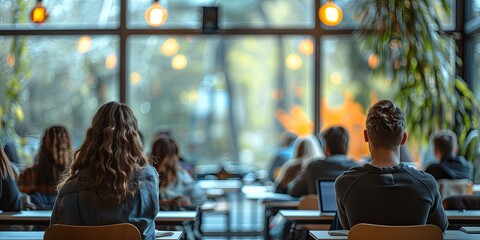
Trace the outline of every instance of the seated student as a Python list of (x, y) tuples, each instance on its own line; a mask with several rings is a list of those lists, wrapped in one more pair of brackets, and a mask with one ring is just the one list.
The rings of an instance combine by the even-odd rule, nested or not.
[(148, 164), (148, 158), (144, 155), (138, 132), (137, 121), (131, 109), (125, 104), (114, 102), (110, 102), (101, 106), (93, 118), (91, 126), (87, 130), (84, 141), (75, 153), (73, 161), (66, 175), (61, 181), (58, 187), (59, 191), (52, 213), (50, 224), (91, 225), (103, 225), (127, 222), (137, 226), (144, 240), (155, 240), (155, 219), (159, 210), (158, 191), (159, 181), (157, 171)]
[(175, 140), (167, 136), (163, 136), (155, 139), (151, 149), (150, 158), (152, 164), (158, 172), (161, 178), (159, 189), (160, 208), (163, 210), (180, 210), (187, 209), (191, 210), (199, 206), (207, 200), (206, 194), (198, 185), (189, 173), (179, 165), (179, 149)]
[(434, 148), (434, 155), (439, 161), (428, 166), (425, 171), (430, 174), (436, 179), (472, 179), (472, 171), (470, 163), (465, 160), (462, 156), (456, 154), (458, 149), (457, 143), (457, 139), (456, 135), (453, 131), (447, 130), (442, 130), (435, 134), (433, 138)]
[(18, 188), (16, 181), (16, 177), (14, 171), (8, 158), (2, 147), (0, 147), (0, 211), (20, 211), (22, 208), (22, 196)]
[(26, 169), (20, 174), (18, 182), (20, 191), (30, 195), (32, 203), (35, 204), (37, 210), (51, 210), (55, 202), (57, 190), (56, 189), (58, 182), (70, 161), (72, 157), (72, 146), (69, 134), (66, 128), (62, 126), (56, 125), (45, 129), (41, 142), (38, 154), (35, 158), (35, 164), (31, 167)]
[(293, 133), (289, 132), (284, 132), (280, 135), (280, 139), (281, 145), (280, 147), (275, 154), (270, 164), (268, 177), (270, 181), (273, 181), (278, 177), (281, 167), (291, 158), (293, 150), (292, 151), (292, 146), (297, 137), (298, 136)]
[(294, 197), (300, 197), (304, 195), (313, 194), (317, 194), (316, 183), (316, 179), (323, 178), (335, 179), (344, 172), (349, 170), (350, 168), (358, 166), (358, 164), (346, 156), (349, 140), (349, 135), (346, 129), (340, 126), (335, 126), (328, 129), (322, 134), (325, 141), (325, 149), (326, 159), (316, 159), (310, 163), (302, 174), (299, 174), (288, 186), (288, 193)]
[(314, 136), (310, 136), (306, 137), (301, 137), (296, 140), (294, 144), (294, 151), (291, 159), (289, 160), (281, 167), (279, 176), (277, 178), (274, 183), (276, 187), (275, 190), (276, 193), (287, 193), (288, 185), (301, 171), (305, 169), (310, 162), (315, 159), (324, 159), (325, 155), (323, 151), (320, 146), (318, 139)]
[(429, 174), (419, 171), (400, 163), (400, 145), (404, 144), (407, 138), (405, 131), (405, 115), (394, 103), (388, 100), (383, 100), (378, 102), (369, 109), (367, 116), (364, 137), (369, 146), (372, 158), (372, 162), (361, 167), (353, 168), (336, 179), (335, 187), (339, 220), (344, 229), (349, 229), (358, 223), (366, 223), (386, 225), (410, 225), (433, 224), (443, 230), (447, 229), (448, 221), (442, 205), (440, 194), (435, 179)]

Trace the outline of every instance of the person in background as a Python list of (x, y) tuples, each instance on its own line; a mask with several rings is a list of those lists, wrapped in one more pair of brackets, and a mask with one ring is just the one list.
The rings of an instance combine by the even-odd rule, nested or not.
[(58, 186), (59, 192), (52, 213), (50, 224), (91, 225), (102, 225), (126, 222), (132, 223), (138, 228), (144, 240), (155, 240), (155, 219), (159, 210), (158, 192), (159, 180), (156, 170), (148, 162), (148, 158), (144, 155), (138, 132), (137, 121), (132, 111), (127, 105), (116, 102), (110, 102), (101, 106), (93, 117), (91, 125), (87, 130), (84, 140), (74, 155), (73, 161), (66, 174)]
[(318, 139), (314, 136), (309, 136), (305, 137), (301, 137), (296, 140), (294, 144), (294, 150), (292, 158), (287, 161), (281, 168), (279, 176), (275, 179), (275, 193), (287, 193), (288, 185), (312, 160), (317, 159), (325, 159), (325, 155), (323, 151), (320, 146)]
[(340, 126), (334, 126), (329, 128), (322, 134), (324, 139), (326, 159), (320, 158), (311, 162), (302, 173), (297, 176), (288, 186), (288, 193), (294, 197), (300, 197), (304, 195), (313, 194), (317, 194), (316, 179), (320, 178), (327, 179), (335, 179), (344, 172), (350, 170), (350, 168), (358, 166), (356, 162), (346, 156), (348, 150), (349, 140), (349, 135), (347, 130)]
[(456, 135), (453, 131), (449, 130), (441, 130), (433, 136), (434, 152), (435, 157), (438, 161), (438, 162), (433, 163), (428, 166), (425, 171), (430, 174), (436, 179), (472, 179), (472, 167), (469, 162), (465, 160), (461, 155), (457, 155), (458, 148)]
[(345, 229), (349, 229), (358, 223), (366, 223), (388, 225), (413, 225), (434, 224), (444, 231), (447, 227), (448, 221), (443, 208), (440, 195), (436, 181), (431, 175), (407, 166), (400, 162), (400, 146), (404, 144), (407, 138), (405, 131), (406, 123), (404, 113), (392, 102), (388, 100), (382, 100), (373, 105), (368, 111), (364, 133), (364, 139), (368, 144), (372, 159), (371, 163), (354, 168), (338, 177), (335, 182), (335, 187), (338, 215), (341, 224)]
[(289, 132), (283, 132), (280, 136), (281, 147), (277, 151), (274, 156), (270, 164), (268, 176), (271, 181), (273, 182), (278, 176), (280, 172), (281, 167), (291, 158), (293, 150), (292, 151), (292, 146), (298, 136), (293, 133)]
[(0, 147), (0, 211), (20, 211), (22, 208), (22, 196), (18, 188), (16, 180), (16, 175), (6, 154), (2, 147)]
[(179, 164), (179, 148), (175, 140), (167, 136), (160, 136), (154, 140), (151, 150), (150, 157), (152, 164), (158, 172), (161, 178), (159, 189), (160, 208), (163, 210), (191, 210), (199, 206), (207, 200), (206, 194), (198, 185), (192, 177), (189, 172), (182, 168)]
[(56, 189), (58, 182), (66, 168), (71, 161), (72, 155), (72, 145), (70, 135), (65, 127), (59, 125), (55, 125), (45, 129), (41, 142), (38, 153), (35, 158), (35, 164), (31, 167), (26, 169), (20, 174), (18, 182), (20, 191), (30, 195), (31, 201), (35, 205), (37, 210), (51, 210), (55, 202), (57, 192)]

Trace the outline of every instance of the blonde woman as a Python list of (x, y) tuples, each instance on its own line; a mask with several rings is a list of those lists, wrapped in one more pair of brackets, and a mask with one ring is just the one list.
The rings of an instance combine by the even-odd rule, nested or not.
[(52, 209), (56, 196), (56, 188), (61, 177), (67, 166), (70, 162), (72, 158), (72, 145), (70, 135), (65, 127), (59, 125), (55, 125), (45, 129), (41, 142), (39, 151), (35, 159), (35, 164), (31, 167), (26, 169), (20, 174), (18, 183), (21, 192), (24, 192), (30, 195), (32, 203), (36, 205), (36, 209)]
[(154, 168), (149, 165), (147, 157), (144, 155), (138, 132), (137, 121), (132, 111), (127, 105), (115, 102), (110, 102), (101, 106), (93, 118), (91, 126), (87, 130), (84, 141), (74, 155), (74, 159), (66, 175), (58, 186), (59, 192), (52, 213), (51, 224), (94, 225), (102, 225), (126, 222), (134, 224), (141, 232), (143, 239), (155, 240), (155, 218), (159, 210), (158, 193), (159, 182), (157, 173)]
[(322, 149), (320, 145), (319, 141), (313, 134), (308, 136), (300, 137), (294, 142), (294, 151), (292, 155), (292, 158), (285, 163), (280, 170), (280, 174), (275, 181), (275, 192), (280, 193), (287, 193), (288, 185), (301, 171), (305, 169), (308, 164), (313, 160), (321, 159), (325, 159), (325, 154)]

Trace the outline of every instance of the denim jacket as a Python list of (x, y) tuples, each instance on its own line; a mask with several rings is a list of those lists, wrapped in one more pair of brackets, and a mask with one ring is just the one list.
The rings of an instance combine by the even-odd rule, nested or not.
[(96, 195), (94, 191), (89, 190), (87, 186), (82, 186), (79, 180), (88, 176), (86, 171), (80, 170), (77, 176), (66, 183), (59, 192), (53, 209), (50, 224), (91, 225), (103, 225), (127, 222), (136, 226), (139, 230), (144, 240), (155, 240), (155, 219), (159, 209), (159, 202), (158, 198), (159, 190), (159, 181), (158, 174), (154, 168), (148, 165), (139, 171), (133, 173), (129, 185), (132, 186), (138, 186), (138, 190), (133, 197), (128, 195), (121, 204), (115, 204), (114, 200), (110, 201), (106, 201)]

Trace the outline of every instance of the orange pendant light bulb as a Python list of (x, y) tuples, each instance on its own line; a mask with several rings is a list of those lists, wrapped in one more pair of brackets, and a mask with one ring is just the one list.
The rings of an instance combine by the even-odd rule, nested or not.
[(153, 27), (157, 27), (163, 25), (166, 21), (168, 16), (168, 12), (167, 11), (164, 7), (160, 5), (158, 0), (155, 0), (152, 5), (146, 10), (145, 15), (145, 19), (148, 25), (152, 26)]
[(342, 20), (343, 18), (343, 14), (342, 9), (331, 0), (327, 0), (327, 1), (319, 10), (318, 14), (321, 22), (326, 25), (329, 26), (335, 26), (339, 24)]
[(43, 6), (42, 1), (43, 0), (37, 0), (37, 2), (35, 6), (32, 10), (30, 14), (31, 21), (34, 23), (40, 24), (46, 21), (48, 14), (45, 7)]

